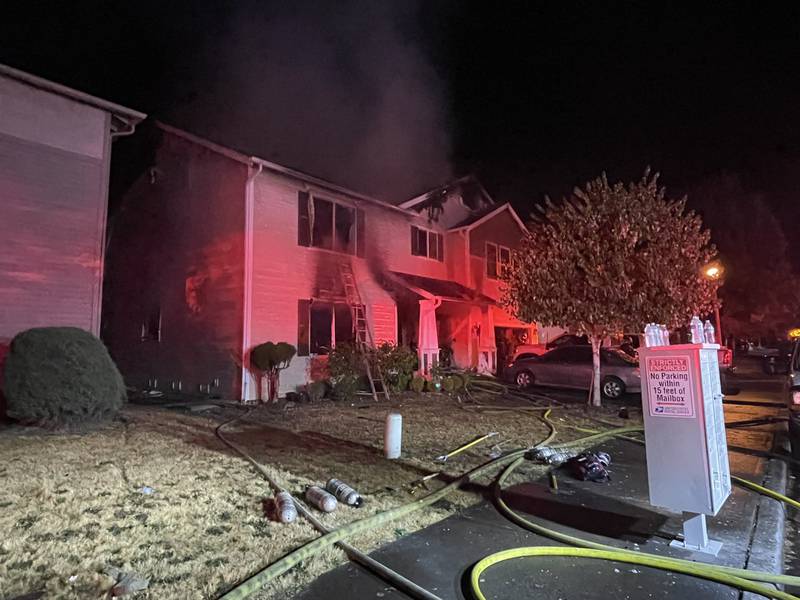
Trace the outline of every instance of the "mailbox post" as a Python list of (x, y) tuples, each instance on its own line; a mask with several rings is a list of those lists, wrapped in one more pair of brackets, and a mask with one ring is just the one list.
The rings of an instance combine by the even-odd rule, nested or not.
[(720, 345), (710, 343), (640, 347), (640, 367), (642, 374), (642, 395), (650, 501), (653, 505), (684, 513), (684, 542), (675, 541), (671, 545), (690, 550), (718, 554), (721, 542), (708, 539), (705, 515), (715, 516), (731, 492), (730, 477), (717, 352)]

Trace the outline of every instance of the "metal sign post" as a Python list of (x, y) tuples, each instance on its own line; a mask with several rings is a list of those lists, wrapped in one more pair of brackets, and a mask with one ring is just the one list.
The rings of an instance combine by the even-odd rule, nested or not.
[(729, 495), (731, 488), (717, 352), (720, 345), (710, 343), (676, 345), (659, 345), (640, 349), (640, 366), (642, 373), (642, 395), (650, 501), (653, 505), (684, 513), (684, 540), (671, 542), (673, 546), (717, 555), (721, 547), (721, 542), (709, 540), (706, 525), (706, 515), (716, 515)]

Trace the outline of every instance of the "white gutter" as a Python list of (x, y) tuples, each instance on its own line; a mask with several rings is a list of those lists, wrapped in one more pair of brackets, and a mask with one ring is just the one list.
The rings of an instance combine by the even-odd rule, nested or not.
[(269, 170), (295, 179), (299, 179), (323, 189), (344, 195), (354, 199), (361, 200), (380, 206), (387, 209), (401, 213), (407, 216), (418, 217), (418, 213), (387, 202), (349, 189), (308, 174), (253, 156), (248, 159)]
[(413, 218), (419, 218), (419, 213), (355, 191), (303, 172), (262, 159), (256, 156), (250, 156), (156, 120), (156, 125), (162, 130), (204, 147), (212, 151), (248, 166), (258, 165), (265, 169), (285, 176), (294, 180), (299, 180), (331, 193), (340, 194), (354, 200), (361, 200), (386, 209), (394, 211)]
[(108, 112), (117, 115), (135, 123), (145, 119), (146, 115), (138, 111), (123, 106), (85, 93), (13, 68), (0, 63), (0, 75), (7, 76), (37, 88), (69, 98), (76, 101)]
[(245, 189), (245, 216), (244, 239), (244, 283), (243, 320), (241, 380), (241, 401), (258, 400), (255, 396), (258, 386), (247, 366), (247, 357), (251, 344), (251, 332), (253, 296), (253, 246), (255, 187), (255, 180), (264, 167), (260, 164), (253, 164), (248, 167), (248, 174)]

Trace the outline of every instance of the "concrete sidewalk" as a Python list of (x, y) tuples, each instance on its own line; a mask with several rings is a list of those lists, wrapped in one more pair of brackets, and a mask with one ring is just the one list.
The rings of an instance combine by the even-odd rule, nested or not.
[[(767, 514), (758, 495), (736, 488), (716, 518), (709, 519), (710, 536), (724, 543), (718, 558), (669, 548), (668, 542), (682, 531), (679, 516), (654, 509), (648, 503), (644, 447), (615, 439), (600, 447), (613, 455), (613, 480), (606, 484), (582, 482), (560, 473), (558, 494), (551, 493), (546, 482), (531, 482), (508, 488), (504, 496), (511, 507), (550, 528), (613, 545), (705, 562), (741, 567), (770, 569), (769, 561), (752, 564), (751, 557), (781, 557), (779, 544), (774, 520), (758, 523), (758, 513)], [(533, 597), (544, 600), (588, 598), (615, 598), (635, 600), (658, 598), (687, 598), (732, 599), (741, 597), (739, 591), (704, 580), (626, 564), (595, 560), (560, 558), (526, 558), (498, 564), (485, 572), (482, 585), (487, 598), (514, 598)], [(468, 579), (471, 566), (488, 554), (513, 547), (554, 544), (549, 540), (530, 533), (504, 519), (489, 502), (485, 502), (373, 552), (373, 557), (446, 600), (470, 598)], [(325, 574), (297, 596), (298, 600), (321, 600), (331, 598), (407, 598), (379, 579), (351, 563)], [(764, 477), (764, 459), (732, 454), (732, 472), (761, 483)], [(753, 553), (753, 540), (758, 542), (757, 552)], [(739, 430), (734, 436), (748, 436)]]

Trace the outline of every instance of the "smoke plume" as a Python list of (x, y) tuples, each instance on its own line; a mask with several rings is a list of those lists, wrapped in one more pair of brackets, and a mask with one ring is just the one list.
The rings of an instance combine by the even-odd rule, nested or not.
[(394, 3), (347, 1), (331, 3), (293, 2), (277, 7), (254, 2), (239, 2), (220, 26), (222, 31), (197, 59), (193, 98), (170, 115), (171, 122), (229, 146), (391, 201), (399, 201), (443, 182), (451, 175), (449, 161), (450, 140), (444, 87), (418, 42), (418, 5), (412, 2)]

